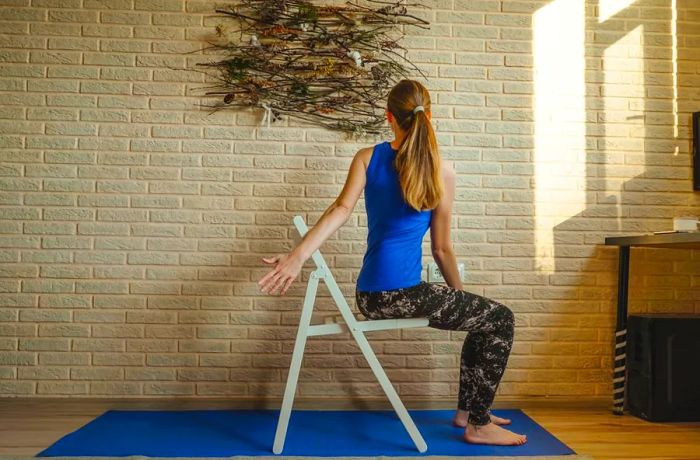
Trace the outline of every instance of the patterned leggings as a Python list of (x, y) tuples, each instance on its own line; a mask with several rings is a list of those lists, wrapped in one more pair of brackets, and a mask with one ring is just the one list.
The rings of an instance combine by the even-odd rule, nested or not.
[(484, 425), (490, 422), (489, 410), (494, 398), (497, 388), (506, 366), (512, 345), (514, 333), (514, 315), (508, 307), (495, 301), (482, 296), (445, 285), (421, 281), (418, 285), (393, 290), (368, 292), (356, 290), (356, 300), (359, 309), (364, 316), (371, 320), (377, 319), (423, 317), (428, 318), (430, 327), (446, 330), (469, 331), (462, 348), (460, 367), (460, 383), (458, 399), (458, 408), (469, 412), (469, 423), (476, 425)]

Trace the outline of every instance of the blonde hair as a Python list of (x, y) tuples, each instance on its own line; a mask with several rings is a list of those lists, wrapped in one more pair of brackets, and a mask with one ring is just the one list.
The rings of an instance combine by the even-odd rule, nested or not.
[[(406, 203), (418, 211), (433, 209), (437, 207), (444, 193), (440, 167), (440, 157), (435, 134), (426, 112), (430, 110), (430, 97), (426, 88), (419, 82), (407, 79), (403, 79), (394, 86), (388, 95), (387, 108), (394, 116), (398, 125), (406, 134), (398, 150), (393, 164), (397, 170), (402, 191)], [(424, 110), (412, 111), (418, 106), (423, 106)]]

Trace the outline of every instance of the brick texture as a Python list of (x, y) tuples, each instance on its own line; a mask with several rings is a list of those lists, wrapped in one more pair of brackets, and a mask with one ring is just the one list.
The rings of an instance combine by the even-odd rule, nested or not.
[[(219, 21), (209, 0), (0, 0), (0, 394), (7, 396), (193, 396), (282, 397), (310, 261), (286, 297), (258, 295), (255, 283), (268, 271), (260, 257), (288, 250), (298, 240), (290, 219), (300, 213), (312, 225), (341, 190), (354, 152), (381, 139), (353, 139), (292, 120), (260, 127), (260, 109), (210, 113), (202, 107), (205, 75), (187, 69), (211, 57), (200, 52)], [(409, 57), (427, 73), (442, 156), (454, 162), (459, 175), (452, 231), (458, 261), (466, 264), (465, 288), (509, 305), (517, 315), (516, 342), (498, 395), (592, 397), (609, 395), (616, 295), (617, 248), (602, 246), (605, 236), (671, 229), (673, 216), (697, 215), (700, 195), (692, 190), (690, 113), (700, 108), (700, 6), (695, 0), (672, 0), (595, 1), (428, 0), (429, 9), (415, 12), (432, 22), (429, 30), (409, 27), (404, 43)], [(404, 398), (454, 400), (457, 390), (459, 352), (464, 333), (424, 329), (369, 333), (370, 339), (392, 381)], [(699, 312), (700, 251), (632, 250), (631, 312)], [(305, 397), (382, 397), (381, 390), (349, 335), (309, 339), (298, 392)], [(347, 223), (321, 247), (343, 290), (351, 300), (366, 241), (366, 218), (362, 199)], [(334, 311), (326, 288), (320, 288), (318, 322)], [(430, 261), (426, 235), (424, 263)]]

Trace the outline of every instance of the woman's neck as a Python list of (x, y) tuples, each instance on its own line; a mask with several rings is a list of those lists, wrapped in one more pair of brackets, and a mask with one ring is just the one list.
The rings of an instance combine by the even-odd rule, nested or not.
[(395, 135), (395, 139), (392, 141), (390, 143), (391, 148), (395, 150), (398, 150), (400, 146), (403, 141), (403, 136), (400, 137), (396, 136)]

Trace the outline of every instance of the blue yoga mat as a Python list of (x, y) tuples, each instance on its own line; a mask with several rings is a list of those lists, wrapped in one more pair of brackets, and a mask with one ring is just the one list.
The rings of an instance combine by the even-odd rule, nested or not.
[[(522, 456), (575, 454), (576, 453), (519, 410), (492, 410), (493, 415), (513, 419), (509, 429), (527, 435), (529, 442), (520, 446), (491, 446), (468, 444), (462, 440), (463, 429), (451, 425), (455, 410), (408, 410), (428, 446), (428, 451), (422, 454), (418, 452), (395, 412), (391, 410), (361, 411), (321, 410), (294, 410), (291, 414), (284, 449), (281, 455), (338, 457), (343, 456)], [(138, 455), (154, 457), (212, 457), (272, 455), (272, 447), (279, 414), (278, 410), (195, 410), (173, 411), (138, 410), (110, 410), (77, 430), (65, 436), (36, 456), (40, 457), (61, 456), (125, 456)]]

